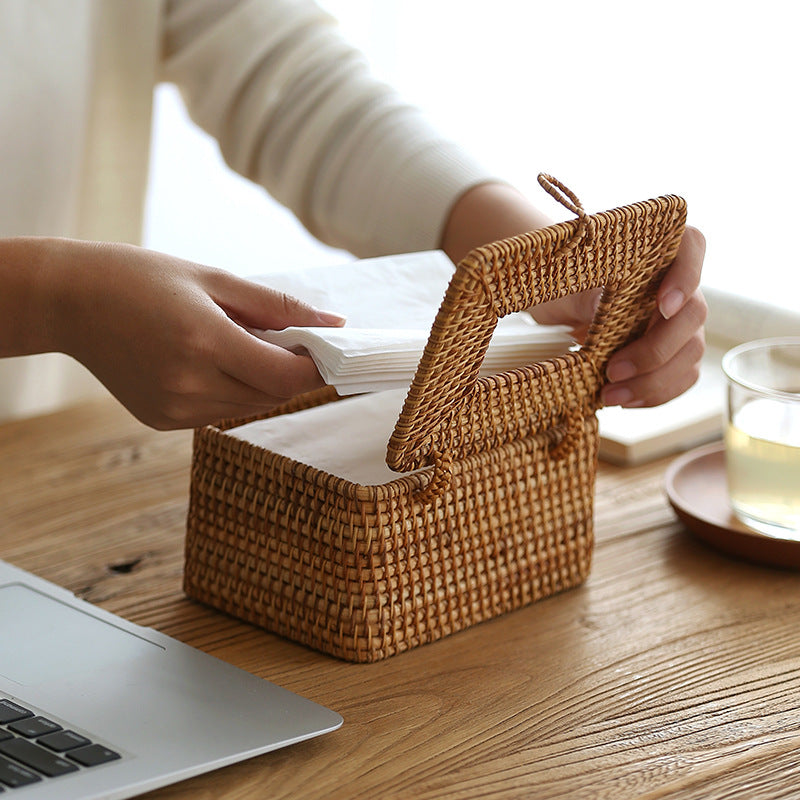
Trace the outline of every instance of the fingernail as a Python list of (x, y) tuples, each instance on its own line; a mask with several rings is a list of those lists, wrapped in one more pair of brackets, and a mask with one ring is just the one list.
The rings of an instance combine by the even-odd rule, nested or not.
[(319, 309), (315, 309), (318, 317), (325, 325), (334, 326), (343, 326), (346, 322), (346, 317), (334, 312)]
[(607, 369), (607, 376), (609, 381), (613, 383), (621, 382), (630, 379), (636, 375), (636, 367), (632, 362), (625, 360), (612, 362)]
[(660, 312), (665, 319), (669, 319), (681, 309), (685, 302), (685, 296), (682, 291), (675, 289), (667, 293), (660, 303), (659, 308)]
[(629, 402), (633, 399), (633, 392), (629, 389), (625, 387), (610, 387), (603, 391), (602, 396), (603, 404), (608, 406), (623, 405)]

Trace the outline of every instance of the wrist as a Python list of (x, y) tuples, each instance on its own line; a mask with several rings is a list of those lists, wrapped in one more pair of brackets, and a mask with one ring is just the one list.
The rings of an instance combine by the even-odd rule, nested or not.
[(74, 328), (74, 305), (76, 290), (80, 288), (80, 281), (74, 272), (81, 259), (77, 251), (85, 243), (50, 237), (15, 237), (0, 240), (0, 272), (6, 285), (0, 303), (0, 332), (0, 357), (53, 352), (70, 353), (69, 340)]
[(50, 335), (52, 308), (49, 286), (50, 269), (42, 263), (46, 257), (48, 240), (37, 237), (16, 237), (0, 239), (0, 266), (4, 287), (0, 301), (0, 312), (2, 332), (0, 339), (0, 357), (26, 355), (51, 351), (55, 349)]

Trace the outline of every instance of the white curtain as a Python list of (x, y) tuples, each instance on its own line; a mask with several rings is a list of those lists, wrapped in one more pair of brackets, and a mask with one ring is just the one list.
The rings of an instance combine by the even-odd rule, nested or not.
[[(159, 0), (139, 0), (135, 3), (110, 3), (103, 0), (4, 0), (0, 5), (0, 140), (0, 236), (38, 235), (130, 242), (140, 242), (147, 172), (152, 96), (157, 64)], [(106, 393), (102, 386), (79, 364), (63, 355), (55, 353), (0, 361), (0, 420), (36, 414)]]

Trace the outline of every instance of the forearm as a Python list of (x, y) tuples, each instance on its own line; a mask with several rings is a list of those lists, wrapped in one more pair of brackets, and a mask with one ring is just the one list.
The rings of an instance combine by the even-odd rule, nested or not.
[(0, 358), (63, 350), (59, 340), (58, 311), (63, 304), (59, 297), (63, 283), (63, 268), (64, 251), (69, 248), (69, 241), (44, 237), (17, 237), (0, 240), (0, 277), (3, 287), (0, 297)]
[(441, 247), (456, 264), (472, 249), (491, 242), (547, 226), (552, 221), (514, 188), (505, 184), (492, 182), (478, 185), (464, 193), (455, 203), (448, 217), (442, 236)]
[[(470, 250), (488, 243), (545, 227), (551, 223), (550, 219), (517, 190), (506, 184), (494, 182), (478, 185), (467, 191), (457, 200), (448, 217), (440, 245), (454, 263), (458, 263)], [(539, 305), (529, 310), (535, 319), (542, 324), (563, 324), (570, 325), (579, 339), (583, 337), (588, 320), (592, 317), (596, 297), (592, 294), (586, 294), (572, 300), (567, 308), (559, 301)]]
[(178, 86), (193, 119), (219, 141), (221, 153), (232, 168), (267, 189), (271, 196), (291, 210), (317, 239), (363, 258), (436, 248), (442, 223), (454, 199), (468, 187), (492, 177), (486, 169), (432, 126), (421, 111), (411, 106), (372, 74), (363, 56), (343, 37), (331, 17), (310, 0), (199, 3), (194, 0), (172, 0), (165, 4), (163, 78)]

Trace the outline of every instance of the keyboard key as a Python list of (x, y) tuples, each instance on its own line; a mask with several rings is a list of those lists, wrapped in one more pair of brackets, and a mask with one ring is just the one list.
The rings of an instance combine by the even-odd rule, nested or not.
[(80, 764), (88, 767), (95, 766), (121, 758), (119, 754), (99, 744), (91, 744), (87, 746), (68, 751), (67, 756)]
[(38, 743), (43, 745), (56, 752), (63, 752), (78, 747), (90, 744), (90, 740), (71, 730), (65, 730), (47, 734), (37, 739)]
[(0, 698), (0, 724), (6, 723), (33, 716), (33, 712), (16, 704), (5, 698)]
[(0, 729), (0, 741), (5, 740), (3, 739), (13, 738), (13, 735), (3, 729)]
[(40, 777), (22, 766), (0, 756), (0, 783), (12, 788), (16, 788), (40, 781)]
[(17, 738), (0, 742), (0, 752), (49, 777), (60, 775), (78, 770), (76, 766), (55, 754), (27, 740)]
[(8, 729), (18, 734), (27, 738), (35, 738), (50, 733), (61, 730), (61, 726), (50, 720), (40, 716), (38, 717), (33, 717), (9, 724)]

